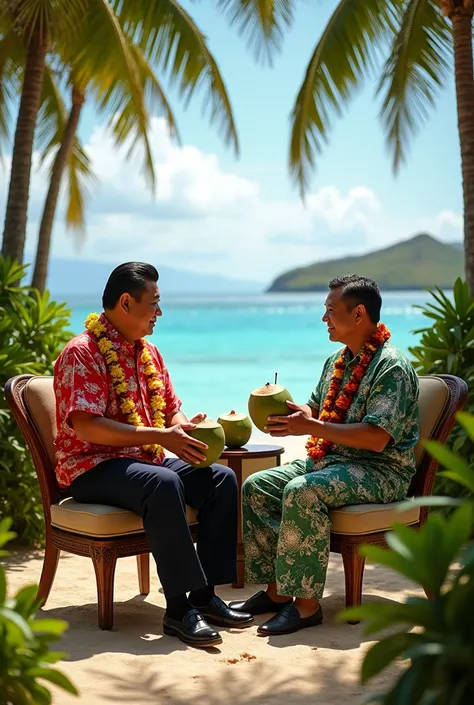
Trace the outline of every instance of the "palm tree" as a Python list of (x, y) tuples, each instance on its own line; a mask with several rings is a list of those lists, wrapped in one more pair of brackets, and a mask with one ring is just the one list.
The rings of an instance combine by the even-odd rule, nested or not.
[[(291, 137), (289, 159), (290, 172), (304, 197), (309, 185), (310, 174), (317, 165), (317, 158), (328, 141), (333, 118), (341, 114), (366, 77), (378, 77), (377, 95), (383, 101), (380, 116), (396, 173), (406, 158), (410, 142), (433, 108), (440, 89), (444, 87), (454, 66), (463, 181), (465, 270), (470, 292), (474, 295), (474, 91), (472, 43), (474, 0), (339, 0), (311, 56), (292, 111)], [(279, 47), (285, 30), (292, 23), (296, 0), (272, 0), (262, 3), (257, 0), (219, 0), (219, 4), (255, 46), (265, 45), (269, 51)]]
[[(20, 38), (14, 32), (10, 32), (0, 40), (0, 75), (3, 79), (0, 83), (0, 140), (5, 143), (9, 143), (10, 106), (14, 103), (22, 85), (26, 58), (26, 49)], [(51, 150), (58, 147), (64, 134), (66, 119), (66, 112), (57, 81), (57, 71), (47, 64), (45, 70), (39, 116), (39, 128), (36, 141), (43, 161), (50, 155)], [(72, 148), (66, 163), (67, 187), (66, 194), (66, 222), (68, 227), (82, 227), (84, 222), (84, 200), (87, 189), (95, 181), (88, 158), (77, 137), (74, 137)]]
[[(52, 233), (63, 174), (67, 169), (70, 177), (69, 200), (66, 222), (70, 226), (84, 230), (83, 186), (84, 178), (90, 178), (89, 170), (78, 171), (83, 161), (75, 148), (76, 134), (87, 91), (94, 98), (101, 111), (110, 113), (109, 124), (119, 145), (125, 139), (141, 138), (145, 154), (152, 155), (148, 139), (148, 120), (143, 133), (141, 129), (140, 115), (136, 114), (131, 85), (126, 81), (122, 81), (120, 74), (115, 76), (108, 71), (98, 76), (86, 76), (83, 70), (80, 82), (74, 58), (79, 55), (80, 48), (72, 46), (67, 61), (71, 68), (68, 83), (71, 94), (71, 109), (67, 118), (58, 121), (57, 129), (44, 151), (45, 158), (54, 148), (56, 152), (52, 165), (49, 184), (39, 231), (32, 286), (44, 292), (46, 285)], [(140, 50), (126, 37), (128, 48), (137, 70), (147, 103), (147, 108), (153, 110), (156, 105), (165, 116), (172, 136), (177, 136), (177, 128), (174, 116), (165, 94), (151, 67)], [(155, 180), (153, 162), (151, 157), (144, 160), (144, 173), (153, 188)], [(61, 97), (57, 96), (56, 116), (65, 115)], [(75, 184), (71, 184), (71, 175), (75, 180)]]
[[(123, 142), (129, 139), (130, 127), (136, 131), (132, 139), (132, 151), (141, 145), (147, 129), (144, 89), (140, 79), (140, 72), (129, 45), (128, 37), (132, 37), (136, 46), (150, 62), (155, 64), (179, 83), (180, 94), (189, 100), (198, 87), (205, 91), (211, 122), (219, 121), (226, 142), (238, 150), (237, 135), (227, 91), (214, 58), (209, 52), (204, 36), (176, 0), (18, 0), (0, 5), (0, 34), (4, 37), (12, 31), (20, 35), (28, 49), (12, 161), (12, 168), (3, 239), (2, 254), (22, 261), (25, 241), (28, 195), (34, 137), (46, 67), (46, 55), (49, 50), (62, 57), (71, 45), (82, 45), (78, 55), (74, 57), (74, 68), (79, 85), (92, 85), (92, 90), (99, 89), (95, 76), (122, 76), (120, 81), (102, 81), (99, 105), (111, 113), (121, 105), (116, 103), (121, 91), (122, 82), (129, 83), (129, 105), (114, 123), (113, 131), (117, 140)], [(145, 147), (145, 167), (150, 175), (152, 169), (151, 150)]]
[(56, 38), (61, 38), (63, 33), (71, 34), (76, 31), (85, 8), (85, 0), (52, 0), (46, 3), (39, 0), (16, 0), (0, 4), (0, 33), (4, 39), (12, 33), (20, 37), (26, 49), (26, 60), (18, 115), (15, 134), (2, 249), (2, 254), (22, 262), (26, 231), (27, 209), (34, 139), (38, 112), (40, 108), (47, 54), (48, 50)]
[[(76, 134), (85, 97), (83, 92), (73, 86), (72, 91), (72, 107), (68, 117), (64, 120), (64, 112), (59, 127), (61, 138), (53, 163), (39, 231), (35, 262), (32, 281), (32, 286), (37, 288), (42, 294), (46, 287), (53, 224), (63, 175), (72, 157), (77, 166), (77, 162), (74, 158), (74, 149), (77, 138)], [(73, 193), (74, 203), (69, 202), (67, 222), (72, 225), (82, 227), (84, 221), (82, 192), (76, 189)], [(71, 218), (71, 212), (76, 216)], [(80, 206), (77, 206), (78, 198)]]

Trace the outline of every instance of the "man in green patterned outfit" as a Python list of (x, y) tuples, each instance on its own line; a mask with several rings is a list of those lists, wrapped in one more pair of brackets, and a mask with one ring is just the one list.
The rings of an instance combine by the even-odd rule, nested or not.
[[(386, 341), (377, 350), (353, 398), (344, 423), (322, 421), (318, 418), (330, 385), (336, 360), (341, 356), (341, 349), (326, 361), (320, 380), (306, 405), (288, 404), (293, 413), (288, 416), (269, 417), (267, 429), (273, 437), (309, 435), (332, 443), (326, 455), (315, 461), (309, 458), (251, 475), (243, 485), (243, 521), (247, 581), (251, 583), (268, 583), (267, 590), (258, 592), (246, 601), (230, 603), (232, 608), (256, 615), (271, 612), (277, 613), (258, 628), (259, 633), (269, 635), (289, 633), (322, 623), (322, 612), (319, 601), (323, 594), (330, 548), (330, 522), (327, 510), (345, 505), (392, 502), (405, 497), (415, 469), (414, 447), (418, 440), (418, 380), (410, 361), (395, 347)], [(377, 330), (382, 302), (378, 286), (367, 278), (352, 275), (331, 280), (322, 320), (327, 326), (330, 340), (345, 344), (344, 367), (340, 390), (344, 387), (360, 359), (361, 348)]]

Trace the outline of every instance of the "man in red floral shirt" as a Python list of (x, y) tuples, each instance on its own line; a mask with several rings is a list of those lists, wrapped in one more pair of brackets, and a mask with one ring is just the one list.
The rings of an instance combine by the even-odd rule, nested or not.
[[(166, 599), (166, 610), (163, 623), (164, 632), (194, 646), (211, 646), (222, 642), (221, 637), (209, 624), (230, 627), (248, 626), (253, 620), (252, 616), (231, 610), (214, 592), (214, 585), (235, 582), (236, 569), (238, 493), (235, 476), (230, 468), (218, 464), (198, 469), (193, 466), (201, 461), (208, 446), (187, 434), (205, 415), (199, 414), (189, 421), (184, 414), (159, 351), (143, 337), (152, 333), (158, 317), (162, 316), (157, 270), (150, 264), (131, 262), (118, 266), (110, 276), (103, 294), (104, 314), (87, 318), (87, 329), (68, 343), (55, 364), (54, 379), (58, 435), (56, 440), (57, 464), (56, 473), (60, 487), (68, 487), (75, 501), (113, 505), (133, 511), (141, 516)], [(186, 504), (198, 510), (198, 536), (196, 553), (186, 518)], [(165, 457), (164, 448), (178, 457)]]

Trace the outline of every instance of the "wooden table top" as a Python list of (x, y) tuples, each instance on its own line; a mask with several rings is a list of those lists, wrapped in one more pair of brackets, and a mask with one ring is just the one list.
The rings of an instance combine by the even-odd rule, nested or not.
[(285, 449), (281, 445), (261, 444), (248, 444), (240, 448), (225, 448), (220, 457), (224, 458), (235, 457), (239, 457), (243, 458), (247, 457), (258, 458), (262, 458), (282, 455)]

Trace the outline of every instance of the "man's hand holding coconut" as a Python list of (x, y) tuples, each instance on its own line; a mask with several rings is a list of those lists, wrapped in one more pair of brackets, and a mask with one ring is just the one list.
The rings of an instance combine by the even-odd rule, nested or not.
[(284, 416), (269, 416), (267, 420), (267, 425), (263, 428), (272, 436), (277, 437), (292, 436), (311, 435), (312, 431), (312, 422), (313, 420), (311, 407), (308, 405), (298, 405), (288, 400), (286, 403), (292, 413)]

